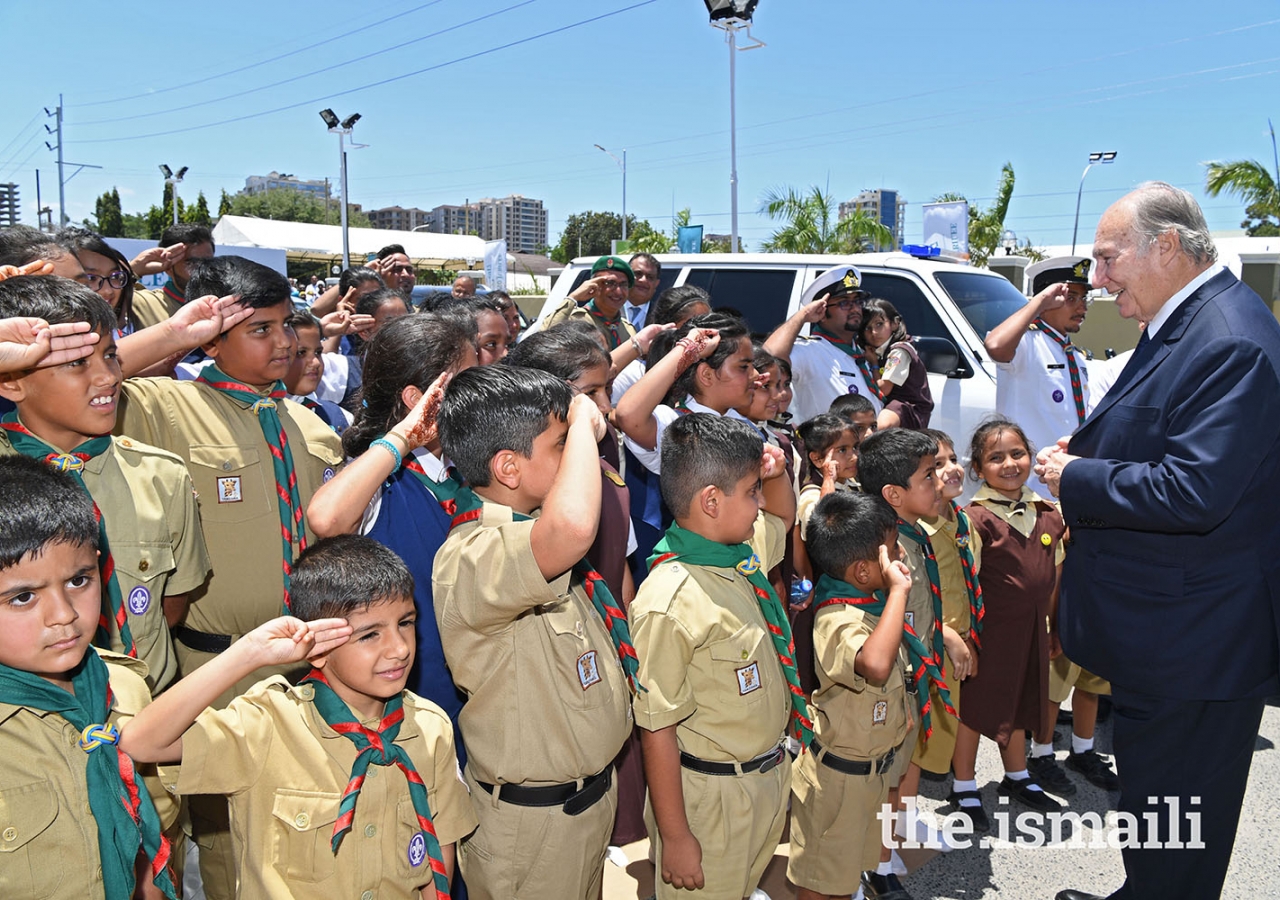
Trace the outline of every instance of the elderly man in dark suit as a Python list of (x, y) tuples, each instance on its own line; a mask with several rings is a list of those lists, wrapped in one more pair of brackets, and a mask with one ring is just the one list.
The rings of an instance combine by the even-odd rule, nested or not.
[[(1265, 698), (1280, 693), (1280, 435), (1280, 324), (1258, 296), (1220, 265), (1202, 213), (1191, 195), (1164, 183), (1147, 183), (1109, 207), (1096, 228), (1094, 285), (1114, 294), (1122, 315), (1145, 322), (1145, 335), (1118, 380), (1069, 442), (1041, 451), (1036, 470), (1061, 502), (1072, 536), (1065, 562), (1059, 619), (1062, 648), (1072, 660), (1113, 682), (1115, 708), (1115, 749), (1122, 789), (1119, 810), (1138, 818), (1140, 840), (1164, 845), (1123, 850), (1127, 880), (1111, 897), (1127, 900), (1211, 899), (1221, 895)], [(1177, 846), (1193, 839), (1189, 816), (1198, 815), (1202, 849)], [(1093, 895), (1066, 889), (1058, 900), (1081, 900)]]

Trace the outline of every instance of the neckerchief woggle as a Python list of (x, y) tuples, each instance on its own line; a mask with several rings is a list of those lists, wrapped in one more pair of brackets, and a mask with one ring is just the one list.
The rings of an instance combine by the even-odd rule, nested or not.
[(277, 405), (287, 396), (283, 382), (276, 382), (265, 397), (249, 386), (235, 381), (227, 376), (214, 364), (204, 368), (196, 381), (207, 385), (233, 399), (250, 405), (250, 409), (256, 416), (271, 454), (275, 479), (283, 548), (282, 555), (283, 587), (283, 615), (291, 614), (290, 587), (295, 544), (299, 555), (307, 548), (303, 507), (298, 489), (296, 469), (285, 430), (277, 412)]
[(811, 327), (811, 333), (827, 341), (842, 350), (855, 360), (870, 392), (883, 404), (885, 398), (878, 385), (877, 378), (863, 352), (855, 343), (840, 338), (824, 329), (819, 324)]
[[(638, 658), (632, 642), (625, 613), (615, 599), (601, 575), (584, 559), (573, 567), (574, 573), (582, 578), (584, 591), (605, 625), (615, 649), (632, 693), (646, 689), (637, 681)], [(450, 467), (443, 482), (434, 482), (417, 461), (410, 456), (404, 461), (404, 466), (434, 496), (451, 520), (450, 530), (480, 517), (484, 501)], [(530, 517), (512, 510), (513, 521), (527, 521)]]
[(977, 649), (981, 649), (980, 637), (985, 613), (983, 596), (972, 546), (972, 523), (968, 514), (952, 500), (951, 506), (957, 522), (957, 529), (955, 541), (964, 576), (970, 611), (970, 637)]
[[(941, 668), (939, 650), (928, 648), (904, 617), (903, 626), (903, 640), (913, 672), (913, 688), (921, 721), (921, 728), (926, 742), (932, 735), (930, 683), (934, 685), (945, 710), (958, 719)], [(846, 604), (858, 606), (869, 615), (880, 617), (887, 602), (885, 592), (879, 590), (870, 595), (845, 582), (822, 574), (815, 587), (815, 611), (831, 605)]]
[[(0, 698), (3, 702), (59, 714), (82, 734), (76, 746), (85, 754), (85, 772), (90, 812), (96, 823), (104, 898), (130, 898), (135, 887), (135, 863), (140, 849), (149, 861), (152, 881), (169, 899), (177, 896), (168, 868), (172, 848), (163, 834), (152, 799), (137, 775), (131, 757), (118, 749), (119, 729), (108, 721), (113, 702), (107, 666), (94, 650), (89, 649), (71, 677), (74, 694), (31, 673), (0, 664)], [(55, 859), (34, 860), (35, 865), (54, 866), (61, 864)], [(80, 810), (62, 810), (62, 815), (78, 815)]]
[(812, 739), (812, 719), (798, 678), (792, 634), (785, 610), (762, 569), (761, 562), (748, 543), (729, 545), (714, 542), (673, 522), (656, 546), (647, 564), (651, 570), (664, 563), (678, 559), (689, 565), (734, 569), (748, 578), (763, 615), (790, 693), (791, 709), (788, 731), (807, 749)]
[(1083, 385), (1078, 361), (1076, 360), (1077, 348), (1065, 336), (1060, 334), (1041, 319), (1037, 318), (1034, 323), (1038, 329), (1048, 337), (1062, 349), (1066, 358), (1071, 386), (1073, 400), (1079, 424), (1083, 424), (1087, 416), (1083, 391)]
[[(439, 900), (447, 900), (451, 893), (441, 847), (433, 822), (427, 789), (406, 750), (394, 743), (404, 720), (403, 691), (386, 700), (383, 716), (376, 730), (364, 727), (329, 684), (321, 669), (313, 669), (298, 682), (310, 684), (314, 691), (314, 705), (326, 724), (356, 746), (358, 752), (352, 767), (349, 781), (340, 800), (338, 814), (331, 837), (331, 851), (336, 855), (344, 837), (353, 827), (356, 804), (370, 765), (397, 766), (406, 777), (413, 807), (424, 845), (424, 856), (429, 859), (434, 882), (434, 896)], [(421, 864), (413, 862), (414, 841), (410, 841), (410, 865)]]
[[(82, 473), (85, 462), (109, 450), (112, 439), (110, 435), (95, 437), (81, 444), (68, 453), (62, 453), (35, 435), (22, 425), (16, 412), (9, 412), (0, 419), (0, 428), (4, 429), (14, 450), (22, 455), (42, 461), (58, 471), (69, 474), (86, 494), (92, 497), (85, 484)], [(110, 633), (113, 622), (120, 637), (123, 652), (130, 657), (137, 657), (137, 650), (132, 635), (107, 536), (105, 521), (95, 500), (93, 506), (98, 525), (99, 564), (103, 593), (103, 603), (95, 643), (105, 649), (110, 649)]]

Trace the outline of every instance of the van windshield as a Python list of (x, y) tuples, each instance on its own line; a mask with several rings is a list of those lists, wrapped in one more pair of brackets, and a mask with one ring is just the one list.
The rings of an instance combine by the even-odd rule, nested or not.
[(1027, 298), (1004, 277), (964, 272), (936, 272), (935, 277), (981, 338), (1028, 302)]

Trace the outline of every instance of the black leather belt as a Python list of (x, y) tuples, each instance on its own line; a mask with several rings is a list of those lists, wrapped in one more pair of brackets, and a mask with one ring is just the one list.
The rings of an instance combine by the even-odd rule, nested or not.
[(873, 773), (878, 775), (883, 774), (890, 768), (895, 758), (896, 750), (892, 750), (879, 760), (849, 760), (835, 755), (828, 751), (824, 754), (818, 741), (815, 739), (811, 741), (810, 749), (816, 756), (820, 763), (834, 770), (845, 774), (861, 776), (867, 776)]
[(784, 745), (780, 745), (772, 750), (748, 761), (738, 764), (703, 760), (682, 751), (680, 755), (681, 765), (693, 771), (710, 775), (735, 775), (740, 771), (745, 774), (753, 772), (766, 773), (774, 768), (784, 760), (786, 753)]
[[(574, 783), (534, 787), (511, 784), (500, 785), (499, 800), (520, 806), (539, 807), (562, 806), (565, 813), (572, 816), (584, 812), (605, 796), (612, 783), (612, 765), (601, 772), (583, 780), (581, 789)], [(478, 785), (491, 796), (495, 789), (494, 785), (477, 781)]]
[(172, 628), (172, 633), (174, 637), (186, 646), (196, 651), (210, 653), (220, 653), (230, 648), (234, 639), (229, 635), (206, 633), (180, 625)]

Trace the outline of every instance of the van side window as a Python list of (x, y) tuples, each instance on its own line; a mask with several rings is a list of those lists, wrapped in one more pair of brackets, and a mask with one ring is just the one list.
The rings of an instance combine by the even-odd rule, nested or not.
[(690, 269), (685, 283), (703, 288), (711, 296), (713, 307), (728, 306), (743, 314), (752, 332), (768, 333), (785, 319), (798, 273), (795, 269), (784, 270), (754, 269), (719, 269), (694, 267)]
[(891, 275), (864, 273), (862, 286), (871, 296), (887, 300), (898, 310), (909, 334), (913, 336), (927, 336), (944, 338), (955, 344), (955, 339), (943, 322), (922, 290), (910, 279)]

